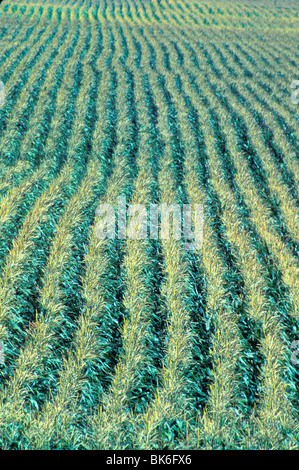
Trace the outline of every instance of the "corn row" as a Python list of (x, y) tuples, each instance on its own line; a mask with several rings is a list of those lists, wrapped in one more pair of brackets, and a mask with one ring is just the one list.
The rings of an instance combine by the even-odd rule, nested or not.
[[(153, 297), (150, 276), (152, 264), (149, 254), (151, 250), (149, 241), (127, 239), (124, 251), (123, 269), (125, 270), (125, 291), (123, 303), (127, 313), (122, 329), (123, 352), (119, 359), (109, 390), (103, 397), (100, 415), (97, 420), (95, 415), (92, 425), (95, 440), (101, 448), (106, 448), (109, 441), (113, 440), (113, 445), (117, 446), (125, 432), (127, 441), (130, 438), (128, 434), (128, 423), (130, 419), (130, 397), (135, 388), (144, 387), (143, 380), (155, 368), (146, 354), (146, 341), (150, 343), (151, 333), (149, 323), (153, 314)], [(134, 192), (129, 204), (142, 204), (148, 207), (151, 199), (150, 191), (152, 182), (151, 157), (151, 149), (146, 134), (142, 132), (140, 138), (139, 150), (137, 159), (138, 175), (134, 183)], [(144, 111), (146, 104), (143, 96), (141, 78), (138, 72), (134, 70), (134, 80), (136, 88), (136, 101), (138, 105), (138, 118), (141, 128), (149, 128), (151, 124)], [(128, 63), (133, 64), (129, 54)], [(139, 369), (143, 371), (137, 375)]]
[(14, 417), (19, 423), (26, 421), (29, 417), (23, 415), (24, 403), (31, 389), (26, 385), (35, 380), (36, 382), (36, 373), (42, 374), (45, 381), (45, 371), (43, 365), (44, 360), (49, 358), (50, 352), (56, 343), (55, 333), (64, 321), (64, 315), (63, 290), (58, 286), (65, 265), (71, 252), (73, 232), (83, 221), (83, 207), (92, 201), (94, 188), (98, 183), (99, 168), (100, 164), (98, 160), (91, 160), (86, 176), (83, 180), (75, 195), (70, 199), (65, 211), (56, 228), (50, 251), (42, 288), (40, 292), (40, 305), (43, 312), (35, 322), (30, 324), (30, 328), (24, 348), (18, 358), (14, 374), (0, 399), (6, 403), (1, 407), (2, 423), (11, 423)]
[[(22, 175), (22, 180), (19, 185), (10, 190), (2, 199), (0, 206), (1, 220), (1, 227), (0, 232), (4, 238), (7, 245), (7, 235), (5, 235), (6, 228), (16, 216), (19, 210), (20, 204), (27, 196), (28, 193), (33, 187), (35, 192), (38, 188), (46, 188), (54, 174), (60, 167), (60, 162), (57, 158), (57, 153), (62, 160), (63, 153), (67, 150), (56, 147), (59, 140), (66, 145), (67, 141), (67, 134), (62, 125), (63, 120), (65, 120), (65, 114), (70, 110), (70, 102), (68, 98), (71, 98), (74, 81), (74, 76), (76, 76), (76, 62), (69, 63), (69, 72), (62, 84), (57, 100), (58, 108), (59, 112), (53, 116), (52, 127), (47, 138), (44, 149), (45, 157), (37, 171), (32, 174), (32, 168), (30, 168), (29, 175), (24, 178), (25, 174)], [(76, 57), (79, 59), (82, 54), (82, 49), (85, 45), (86, 39), (83, 35), (81, 47), (77, 50), (73, 60), (75, 61)], [(18, 162), (16, 165), (12, 166), (10, 171), (16, 171), (15, 167), (18, 167)], [(30, 208), (27, 201), (27, 210)], [(32, 194), (31, 192), (31, 199), (33, 204)]]
[[(110, 266), (107, 254), (107, 239), (98, 240), (94, 230), (91, 234), (85, 258), (86, 272), (83, 289), (86, 300), (86, 308), (84, 313), (80, 316), (74, 342), (74, 350), (70, 351), (59, 374), (59, 388), (53, 400), (47, 401), (45, 407), (35, 420), (31, 422), (28, 432), (28, 436), (32, 444), (36, 444), (40, 448), (49, 448), (53, 441), (53, 437), (58, 434), (62, 440), (64, 435), (59, 431), (58, 422), (65, 422), (67, 428), (72, 420), (76, 399), (85, 382), (84, 369), (86, 362), (97, 359), (101, 353), (97, 334), (92, 332), (104, 314), (107, 301), (103, 292), (98, 289), (97, 279), (102, 279)], [(111, 203), (115, 201), (120, 188), (125, 187), (126, 180), (123, 170), (125, 169), (122, 165), (118, 165), (108, 184), (109, 197), (105, 197), (104, 203)], [(67, 439), (72, 439), (72, 436), (69, 431)]]
[[(282, 260), (289, 259), (288, 271), (290, 271), (288, 274), (286, 271), (286, 265), (282, 270), (285, 274), (285, 280), (287, 285), (292, 289), (294, 289), (290, 291), (295, 293), (294, 299), (296, 299), (297, 284), (296, 277), (297, 279), (296, 268), (296, 261), (292, 261), (291, 255), (287, 253), (285, 248), (282, 248), (284, 244), (280, 240), (279, 242), (276, 235), (271, 235), (275, 237), (276, 242), (282, 251), (284, 249), (284, 259), (281, 254), (279, 258), (281, 261), (280, 267), (286, 264)], [(209, 92), (209, 96), (211, 100), (214, 105), (215, 109), (219, 107), (218, 100), (216, 105), (215, 95)], [(237, 179), (239, 175), (244, 174), (244, 163), (241, 165), (241, 161), (237, 168), (238, 168)], [(258, 202), (259, 200), (259, 214), (263, 205), (260, 197), (255, 190), (255, 197)], [(227, 129), (227, 120), (224, 115), (224, 110), (221, 115), (222, 120), (223, 124), (223, 129)], [(263, 219), (265, 225), (268, 218), (268, 213)], [(248, 176), (245, 185), (239, 187), (246, 188), (248, 183)], [(229, 136), (231, 135), (228, 128), (225, 133)], [(236, 158), (233, 163), (237, 164), (240, 160)], [(279, 256), (280, 251), (278, 249), (276, 252)], [(205, 88), (205, 94), (207, 90), (208, 92), (208, 88)], [(296, 300), (294, 301), (295, 305), (296, 305)], [(295, 226), (293, 230), (296, 230)], [(239, 151), (237, 154), (239, 155)], [(251, 185), (252, 188), (252, 182)]]
[[(55, 102), (55, 98), (59, 92), (59, 86), (63, 78), (64, 69), (63, 65), (66, 60), (70, 60), (79, 40), (79, 28), (86, 29), (86, 24), (77, 22), (77, 28), (71, 29), (70, 34), (63, 46), (60, 46), (59, 51), (53, 62), (47, 71), (47, 74), (43, 83), (43, 87), (39, 95), (38, 101), (35, 108), (32, 116), (30, 116), (28, 123), (28, 131), (24, 136), (20, 150), (20, 158), (32, 158), (35, 154), (32, 143), (37, 141), (38, 142), (45, 133), (45, 129), (47, 125), (50, 127), (52, 121), (48, 122), (55, 113), (52, 107)], [(53, 77), (57, 78), (53, 84)], [(39, 151), (39, 159), (42, 158)]]
[[(289, 189), (283, 181), (280, 173), (272, 160), (269, 150), (265, 146), (260, 135), (261, 132), (250, 115), (249, 111), (246, 110), (245, 105), (242, 107), (237, 98), (231, 93), (227, 87), (223, 88), (225, 93), (229, 98), (229, 102), (233, 107), (233, 109), (237, 109), (241, 116), (244, 118), (250, 139), (255, 148), (259, 150), (259, 154), (269, 183), (269, 187), (278, 198), (281, 210), (284, 215), (284, 221), (293, 237), (298, 241), (298, 224), (296, 219), (298, 218), (298, 210), (292, 197), (289, 193)], [(294, 160), (288, 159), (289, 164), (293, 166), (294, 173), (293, 174), (296, 179), (298, 167), (294, 154)], [(240, 95), (242, 98), (244, 93), (242, 89)], [(259, 108), (255, 102), (255, 110), (259, 109)], [(286, 155), (288, 155), (288, 147), (285, 147), (286, 151)], [(236, 87), (238, 90), (238, 85)], [(261, 106), (260, 109), (262, 112)]]
[[(12, 24), (10, 29), (15, 25), (15, 32), (10, 31), (11, 38), (14, 42), (14, 47), (11, 47), (11, 43), (8, 42), (1, 47), (3, 47), (1, 61), (1, 65), (6, 62), (13, 52), (15, 57), (17, 57), (16, 51), (19, 47), (23, 48), (23, 41), (27, 39), (28, 41), (34, 30), (34, 25), (37, 29), (44, 25), (49, 24), (49, 19), (47, 19), (45, 13), (45, 9), (41, 8), (41, 13), (38, 17), (37, 22), (36, 22), (33, 8), (29, 14), (29, 21), (24, 23), (26, 25), (20, 28), (20, 24), (16, 21), (14, 22), (13, 16), (11, 19)], [(16, 12), (14, 12), (10, 15), (16, 15)]]
[[(18, 21), (19, 17), (15, 18), (17, 12), (10, 12), (9, 15), (5, 15), (5, 19), (8, 26), (2, 30), (0, 40), (3, 42), (2, 47), (3, 55), (1, 59), (1, 63), (5, 62), (14, 49), (15, 48), (10, 47), (11, 45), (10, 41), (14, 41), (15, 47), (19, 47), (15, 44), (17, 43), (21, 44), (24, 40), (28, 39), (34, 30), (34, 26), (37, 27), (40, 25), (41, 13), (36, 19), (36, 15), (34, 15), (34, 8), (28, 9), (23, 13), (27, 14), (27, 20), (25, 23), (26, 27), (21, 27)], [(40, 10), (42, 13), (42, 6)], [(3, 16), (3, 11), (1, 16)], [(34, 25), (33, 27), (30, 25)]]
[[(248, 135), (252, 144), (261, 156), (261, 160), (263, 164), (263, 169), (267, 179), (270, 190), (279, 203), (282, 216), (284, 223), (294, 240), (299, 241), (299, 219), (298, 206), (293, 198), (288, 185), (283, 181), (282, 176), (275, 165), (269, 151), (266, 147), (260, 135), (260, 131), (258, 127), (254, 122), (250, 114), (245, 110), (238, 106), (238, 101), (232, 96), (230, 96), (230, 103), (238, 109), (238, 113), (244, 118), (248, 131)], [(293, 174), (298, 174), (297, 171)], [(299, 190), (299, 185), (297, 189)]]
[[(277, 114), (283, 116), (287, 123), (292, 127), (294, 124), (294, 115), (292, 107), (291, 108), (290, 93), (291, 89), (289, 89), (288, 97), (285, 96), (285, 79), (280, 90), (276, 84), (272, 80), (270, 84), (272, 89), (272, 93), (269, 98), (264, 88), (259, 80), (251, 81), (246, 80), (246, 85), (254, 90), (261, 99), (277, 112)], [(259, 53), (260, 52), (256, 51), (257, 57), (254, 58), (255, 62), (255, 69), (250, 63), (245, 66), (249, 69), (250, 73), (258, 78), (259, 71), (263, 69), (261, 61), (259, 57)], [(234, 50), (234, 41), (230, 46), (229, 50)], [(242, 49), (241, 47), (238, 47), (238, 54), (241, 55)], [(279, 97), (283, 104), (277, 102)], [(266, 80), (267, 86), (269, 81), (266, 75)], [(283, 90), (284, 94), (281, 94), (281, 89)], [(237, 39), (241, 42), (241, 37)], [(250, 47), (246, 43), (246, 48)], [(290, 81), (289, 86), (292, 85)], [(277, 139), (278, 143), (280, 141)], [(265, 82), (265, 79), (262, 80)], [(271, 66), (273, 65), (271, 62)]]
[[(238, 185), (242, 190), (246, 203), (251, 211), (251, 217), (259, 233), (265, 240), (271, 252), (274, 256), (278, 266), (282, 274), (284, 282), (288, 286), (292, 300), (293, 306), (293, 313), (297, 319), (298, 313), (298, 295), (299, 291), (298, 276), (298, 262), (290, 252), (276, 232), (275, 226), (271, 222), (271, 214), (265, 205), (263, 200), (257, 190), (244, 165), (244, 161), (241, 157), (240, 152), (237, 148), (231, 133), (229, 133), (227, 128), (228, 122), (225, 111), (219, 110), (218, 113), (223, 130), (227, 136), (228, 148), (232, 148), (231, 153), (234, 159), (234, 163), (238, 171), (236, 175), (236, 181)], [(215, 99), (214, 95), (209, 95), (212, 103)]]
[(15, 165), (14, 165), (9, 169), (7, 171), (4, 177), (3, 175), (0, 179), (0, 191), (2, 195), (10, 188), (15, 184), (16, 178), (19, 174), (23, 174), (29, 170), (30, 166), (29, 162), (19, 161), (17, 161)]
[[(213, 140), (210, 127), (206, 124), (203, 124), (203, 128), (206, 138), (207, 152), (211, 161), (210, 170), (213, 177), (214, 184), (220, 195), (220, 200), (225, 202), (223, 205), (227, 219), (223, 218), (225, 223), (228, 236), (234, 235), (234, 243), (242, 241), (248, 237), (247, 232), (239, 233), (241, 225), (239, 221), (233, 222), (233, 218), (237, 211), (237, 206), (230, 195), (230, 187), (222, 175), (222, 172), (215, 149), (212, 144)], [(261, 300), (259, 307), (255, 300), (251, 301), (254, 308), (252, 315), (256, 321), (262, 321), (264, 309), (267, 304), (264, 292), (266, 287), (263, 281), (263, 270), (260, 270), (261, 274), (258, 278), (255, 284), (251, 284), (252, 280), (252, 273), (257, 273), (257, 267), (253, 267), (251, 272), (248, 253), (252, 252), (252, 247), (250, 243), (243, 253), (244, 265), (240, 264), (246, 287), (249, 291), (249, 298)], [(273, 314), (273, 318), (270, 313), (270, 307), (268, 303), (268, 312), (269, 317), (265, 323), (266, 338), (273, 348), (275, 344), (280, 344), (276, 351), (282, 351), (282, 357), (286, 354), (286, 349), (282, 345), (280, 338), (283, 334)], [(277, 385), (277, 390), (276, 399), (273, 400), (271, 408), (266, 410), (273, 409), (273, 414), (269, 413), (273, 418), (284, 400), (284, 386), (280, 374), (280, 365), (279, 360), (275, 363), (276, 371), (276, 383), (271, 382), (271, 392)], [(266, 350), (264, 355), (269, 364), (273, 366), (273, 359), (277, 353), (271, 356), (271, 352), (263, 345)], [(212, 94), (208, 93), (207, 88), (204, 88), (205, 94), (212, 101)], [(224, 113), (221, 121), (221, 127), (225, 127)], [(201, 108), (201, 115), (206, 116), (205, 108)], [(209, 123), (209, 118), (208, 116), (203, 118), (204, 123)], [(268, 377), (269, 368), (265, 367), (265, 377)], [(193, 100), (199, 102), (197, 95), (193, 93)], [(272, 332), (275, 325), (274, 338), (270, 339)], [(265, 403), (270, 397), (265, 392)], [(255, 254), (255, 262), (258, 266), (258, 258)], [(262, 282), (260, 289), (256, 287)], [(261, 312), (259, 317), (256, 312)], [(246, 265), (246, 271), (242, 268)], [(216, 409), (214, 403), (212, 409)], [(270, 420), (270, 415), (266, 418)], [(291, 416), (289, 408), (288, 411)]]
[[(60, 374), (59, 387), (53, 401), (47, 404), (43, 413), (33, 425), (34, 431), (30, 432), (32, 440), (36, 439), (36, 436), (43, 436), (41, 446), (48, 446), (55, 431), (54, 424), (59, 416), (63, 414), (84, 382), (82, 375), (82, 371), (86, 360), (96, 358), (93, 354), (94, 349), (100, 354), (102, 350), (98, 350), (98, 339), (96, 335), (92, 338), (86, 335), (89, 330), (86, 325), (93, 325), (96, 318), (101, 318), (101, 311), (105, 306), (102, 292), (95, 292), (94, 279), (94, 273), (95, 269), (94, 260), (98, 258), (94, 254), (94, 250), (98, 254), (100, 263), (106, 255), (105, 250), (106, 240), (97, 240), (96, 235), (92, 232), (86, 260), (86, 279), (88, 283), (84, 289), (84, 294), (88, 300), (85, 315), (80, 319), (79, 328), (76, 336), (75, 343), (79, 345), (70, 353)], [(122, 140), (122, 136), (127, 134), (127, 108), (125, 95), (123, 87), (119, 87), (120, 92), (117, 98), (118, 119), (120, 120), (117, 130), (118, 138), (117, 136), (118, 144), (115, 149), (115, 169), (110, 178), (104, 202), (116, 205), (118, 195), (121, 188), (125, 189), (131, 174), (128, 161), (123, 156), (122, 151), (126, 148), (127, 142)], [(119, 75), (118, 82), (122, 83), (124, 73), (120, 70)], [(95, 272), (101, 274), (103, 266), (99, 265)], [(98, 312), (99, 305), (101, 308)], [(88, 264), (92, 262), (92, 266)], [(69, 419), (65, 415), (65, 419)]]
[[(282, 131), (276, 126), (275, 129), (275, 133), (273, 136), (273, 141), (279, 150), (280, 147), (283, 152), (282, 158), (285, 160), (287, 166), (290, 170), (291, 176), (295, 181), (296, 186), (298, 189), (298, 166), (295, 152), (291, 148), (290, 144)], [(259, 104), (256, 100), (253, 103), (252, 97), (247, 93), (247, 86), (242, 88), (241, 96), (245, 95), (246, 99), (252, 106), (255, 111), (260, 111), (260, 117), (261, 115), (270, 129), (273, 123), (273, 114)], [(283, 117), (284, 121), (287, 121), (289, 126), (293, 126), (294, 121), (289, 118), (284, 108), (272, 100), (270, 106), (278, 116)], [(259, 95), (259, 89), (257, 83), (250, 81), (248, 88), (253, 90)], [(263, 101), (269, 102), (267, 95), (263, 93)], [(235, 87), (240, 88), (237, 81)], [(282, 127), (281, 121), (280, 126)]]
[[(261, 45), (261, 50), (256, 48), (253, 44), (246, 42), (246, 49), (252, 50), (257, 63), (264, 76), (263, 81), (270, 85), (273, 90), (274, 94), (275, 92), (274, 98), (279, 97), (285, 103), (284, 106), (291, 110), (291, 104), (290, 100), (286, 101), (286, 78), (288, 82), (288, 94), (290, 95), (289, 86), (290, 88), (291, 81), (296, 73), (295, 69), (291, 71), (286, 75), (281, 72), (281, 66), (276, 63), (269, 52), (271, 46), (266, 48)], [(279, 73), (276, 74), (275, 81), (271, 80), (271, 83), (269, 80), (269, 74), (268, 70), (269, 66), (273, 67), (278, 69)], [(283, 66), (283, 71), (290, 65), (284, 61)], [(265, 67), (263, 60), (267, 62), (267, 69), (263, 70)], [(261, 51), (262, 50), (263, 54), (261, 57)], [(273, 92), (272, 97), (273, 99)]]
[[(9, 151), (12, 144), (20, 139), (21, 135), (19, 128), (26, 127), (26, 119), (22, 118), (22, 116), (27, 114), (31, 107), (32, 101), (34, 94), (30, 93), (31, 87), (38, 86), (38, 82), (45, 72), (45, 64), (52, 62), (56, 53), (52, 51), (54, 50), (48, 49), (43, 57), (44, 61), (38, 61), (32, 72), (34, 73), (20, 93), (18, 104), (23, 103), (18, 106), (18, 110), (10, 117), (6, 123), (6, 130), (1, 140), (0, 151), (5, 154), (7, 147), (8, 149), (7, 154), (8, 162), (11, 158), (15, 158), (12, 151), (12, 156)], [(62, 34), (58, 36), (52, 44), (53, 47), (58, 48), (62, 43), (67, 33), (62, 30)], [(10, 88), (9, 84), (6, 91), (9, 101)], [(40, 71), (40, 76), (35, 73), (36, 69)]]
[[(242, 272), (249, 299), (250, 313), (257, 322), (262, 320), (265, 338), (261, 343), (262, 352), (265, 358), (265, 366), (262, 373), (262, 400), (260, 420), (260, 430), (267, 435), (267, 424), (271, 425), (272, 431), (277, 413), (281, 414), (281, 410), (285, 409), (285, 414), (281, 417), (281, 421), (286, 427), (290, 426), (294, 428), (294, 423), (292, 419), (292, 411), (286, 401), (286, 392), (288, 385), (282, 380), (281, 361), (286, 361), (287, 344), (283, 341), (284, 333), (280, 324), (279, 314), (275, 314), (265, 296), (266, 287), (264, 279), (264, 273), (259, 265), (257, 253), (253, 255), (252, 245), (248, 240), (248, 235), (238, 220), (234, 221), (237, 206), (229, 200), (229, 188), (221, 173), (215, 152), (211, 149), (208, 153), (210, 158), (214, 155), (211, 165), (211, 174), (215, 173), (214, 183), (221, 196), (220, 200), (225, 201), (224, 207), (225, 209), (223, 219), (226, 226), (226, 232), (232, 244), (238, 247), (238, 254), (240, 258), (240, 268)], [(221, 127), (225, 127), (225, 113), (221, 121)], [(242, 187), (248, 187), (248, 177), (246, 183), (242, 180)], [(273, 437), (274, 442), (281, 437), (275, 433)], [(207, 142), (212, 142), (212, 138), (207, 138)], [(204, 93), (207, 97), (207, 88)], [(209, 129), (207, 125), (206, 133)]]
[(13, 247), (8, 254), (1, 278), (0, 303), (0, 334), (1, 340), (4, 340), (8, 333), (7, 326), (9, 319), (16, 321), (10, 311), (10, 306), (13, 298), (15, 286), (22, 271), (22, 265), (29, 253), (34, 247), (34, 243), (33, 238), (40, 224), (47, 217), (47, 213), (57, 198), (62, 195), (63, 190), (63, 186), (70, 182), (70, 168), (65, 168), (57, 180), (53, 181), (49, 186), (48, 190), (39, 198), (33, 210), (29, 213), (24, 222), (18, 237), (13, 243)]
[[(17, 252), (24, 253), (20, 258), (20, 260), (25, 257), (29, 248), (33, 246), (33, 240), (30, 240), (34, 232), (32, 225), (31, 227), (32, 217), (38, 217), (39, 211), (46, 214), (47, 204), (43, 210), (43, 202), (45, 197), (46, 202), (51, 195), (52, 198), (52, 188), (55, 183), (55, 179), (38, 200), (32, 212), (27, 215), (18, 237), (14, 242), (14, 247), (10, 252), (7, 258), (3, 275), (8, 283), (13, 281), (13, 276), (14, 270), (9, 275), (11, 261)], [(69, 153), (67, 162), (58, 178), (58, 189), (60, 180), (70, 171), (69, 179), (71, 176), (71, 170), (78, 159), (78, 145), (83, 137), (85, 133), (85, 123), (83, 117), (86, 111), (86, 107), (84, 99), (86, 97), (87, 91), (90, 85), (87, 83), (85, 87), (80, 90), (80, 99), (78, 100), (77, 117), (74, 124), (73, 131), (69, 144)], [(47, 165), (49, 165), (49, 161), (47, 161), (44, 167), (37, 171), (37, 179), (47, 169)], [(3, 287), (3, 293), (7, 290), (4, 282)], [(3, 315), (5, 318), (5, 310), (6, 306), (3, 310)], [(54, 202), (54, 198), (49, 200)], [(30, 180), (27, 184), (30, 184)]]
[[(263, 200), (254, 187), (253, 181), (250, 185), (251, 197), (251, 204), (254, 204), (253, 207), (249, 206), (252, 212), (251, 213), (259, 232), (263, 238), (266, 238), (266, 242), (274, 256), (282, 273), (284, 281), (290, 291), (291, 298), (293, 305), (293, 311), (296, 318), (297, 316), (297, 311), (298, 273), (297, 262), (279, 236), (275, 233), (276, 231), (273, 221), (269, 226), (269, 220), (271, 220), (271, 215)], [(248, 188), (248, 175), (246, 178), (246, 185), (242, 185), (240, 179), (242, 174), (245, 177), (244, 163), (240, 162), (241, 156), (240, 151), (238, 150), (234, 159), (234, 164), (237, 165), (238, 172), (236, 177), (241, 188)], [(225, 112), (224, 109), (221, 115), (224, 129), (229, 141), (231, 134), (231, 129), (227, 128), (227, 118), (225, 118)], [(218, 99), (216, 104), (216, 99), (214, 93), (211, 93), (205, 85), (204, 93), (208, 92), (212, 103), (214, 103), (214, 108), (219, 108)], [(293, 229), (295, 232), (296, 228), (293, 223)], [(265, 213), (262, 217), (263, 208), (264, 208)]]
[[(58, 17), (55, 17), (55, 13), (52, 13), (55, 21), (49, 21), (49, 18), (47, 18), (48, 9), (44, 9), (40, 19), (40, 28), (41, 28), (35, 36), (30, 36), (29, 40), (24, 53), (24, 47), (22, 47), (21, 55), (17, 47), (15, 50), (14, 48), (12, 53), (9, 57), (5, 64), (5, 69), (9, 71), (13, 69), (14, 75), (14, 81), (17, 78), (22, 76), (22, 71), (24, 74), (24, 64), (34, 63), (34, 58), (37, 54), (40, 49), (38, 46), (38, 41), (46, 38), (50, 31), (54, 32), (60, 22)], [(12, 78), (10, 80), (5, 82), (6, 84), (8, 94), (13, 85), (9, 84)], [(28, 49), (29, 54), (25, 55)], [(10, 77), (11, 73), (9, 73), (8, 78)], [(22, 61), (23, 57), (25, 59)], [(21, 42), (20, 48), (22, 44)]]
[[(33, 176), (32, 175), (28, 178), (23, 181), (19, 186), (15, 187), (6, 194), (2, 199), (0, 204), (0, 208), (1, 228), (11, 220), (16, 215), (20, 201), (25, 197), (27, 192), (31, 190), (41, 179), (46, 177), (48, 173), (49, 167), (49, 163), (43, 166), (35, 172)], [(21, 162), (23, 168), (24, 166), (24, 162)], [(17, 168), (13, 168), (15, 172)]]
[[(185, 281), (188, 274), (188, 264), (184, 250), (180, 242), (172, 239), (162, 239), (162, 252), (164, 263), (164, 274), (165, 278), (161, 293), (167, 312), (166, 328), (167, 342), (163, 367), (161, 373), (161, 384), (157, 389), (155, 396), (144, 415), (140, 417), (138, 431), (136, 438), (136, 447), (145, 449), (163, 446), (169, 439), (163, 435), (162, 425), (165, 421), (174, 420), (184, 420), (189, 403), (185, 373), (192, 365), (192, 351), (194, 339), (190, 324), (190, 313), (186, 303), (187, 291)], [(164, 142), (164, 152), (160, 159), (160, 170), (158, 175), (159, 193), (159, 200), (163, 203), (168, 205), (176, 203), (178, 196), (173, 170), (173, 158), (171, 148), (171, 138), (167, 121), (168, 110), (159, 105), (157, 119), (157, 129)], [(152, 72), (149, 77), (156, 104), (165, 102), (165, 97), (157, 82), (157, 76)]]
[[(226, 301), (227, 295), (224, 281), (227, 268), (219, 252), (214, 234), (209, 225), (210, 219), (205, 217), (202, 260), (203, 265), (208, 277), (207, 310), (207, 316), (212, 319), (215, 324), (212, 355), (214, 365), (213, 376), (214, 380), (210, 388), (209, 400), (202, 421), (203, 433), (207, 442), (214, 437), (222, 434), (221, 430), (224, 424), (237, 418), (233, 411), (233, 406), (237, 407), (240, 400), (238, 396), (239, 382), (240, 378), (236, 372), (238, 357), (243, 353), (240, 333), (238, 329), (236, 313), (232, 308), (228, 308)], [(196, 171), (196, 153), (190, 137), (191, 132), (183, 103), (177, 98), (177, 92), (170, 76), (166, 75), (166, 82), (179, 111), (178, 117), (182, 131), (182, 136), (186, 145), (186, 159), (185, 164), (187, 172), (185, 176), (188, 190), (188, 198), (192, 204), (205, 203), (207, 209), (208, 198), (203, 187), (198, 187), (195, 183), (198, 179)], [(208, 143), (210, 136), (205, 136)]]

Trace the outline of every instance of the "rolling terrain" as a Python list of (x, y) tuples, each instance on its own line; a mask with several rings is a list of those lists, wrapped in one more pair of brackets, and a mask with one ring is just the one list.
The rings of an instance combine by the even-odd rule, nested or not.
[[(20, 1), (6, 0), (0, 5), (0, 79), (4, 86), (4, 99), (0, 106), (0, 335), (4, 359), (0, 365), (0, 449), (298, 449), (299, 367), (296, 350), (299, 336), (299, 107), (291, 84), (299, 78), (299, 11), (297, 2), (197, 0), (79, 0)], [(99, 238), (95, 229), (98, 221), (96, 210), (101, 203), (116, 207), (121, 195), (130, 204), (203, 205), (203, 243), (199, 250), (185, 250), (184, 239)]]

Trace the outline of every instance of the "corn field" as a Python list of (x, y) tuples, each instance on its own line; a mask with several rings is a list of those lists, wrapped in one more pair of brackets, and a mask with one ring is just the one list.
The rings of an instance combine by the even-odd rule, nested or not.
[[(39, 449), (144, 449), (299, 449), (299, 345), (299, 255), (299, 98), (295, 88), (299, 86), (299, 9), (296, 0), (275, 1), (175, 0), (5, 0), (0, 4), (0, 247), (0, 448), (16, 450)], [(102, 203), (116, 207), (120, 196), (132, 205), (203, 205), (203, 243), (197, 250), (185, 250), (184, 239), (97, 237), (97, 207)]]

